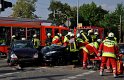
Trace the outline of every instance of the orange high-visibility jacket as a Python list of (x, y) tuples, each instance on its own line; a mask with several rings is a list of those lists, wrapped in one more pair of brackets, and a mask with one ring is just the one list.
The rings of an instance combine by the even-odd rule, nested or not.
[(101, 54), (102, 52), (102, 56), (111, 57), (116, 58), (116, 56), (118, 53), (118, 47), (116, 41), (111, 40), (107, 39), (106, 39), (100, 44), (99, 51)]

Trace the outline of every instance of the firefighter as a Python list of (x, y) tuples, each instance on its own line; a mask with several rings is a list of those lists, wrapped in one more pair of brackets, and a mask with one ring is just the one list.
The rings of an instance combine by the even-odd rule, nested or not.
[(75, 68), (76, 66), (79, 62), (79, 50), (78, 50), (75, 38), (74, 34), (72, 34), (74, 33), (70, 34), (69, 47), (70, 52), (71, 60), (74, 65)]
[(99, 33), (98, 32), (94, 32), (95, 38), (97, 39), (101, 39), (99, 37)]
[(80, 33), (82, 37), (82, 39), (86, 42), (88, 42), (89, 41), (83, 30), (81, 30)]
[(79, 49), (80, 57), (80, 62), (82, 63), (83, 56), (82, 58), (83, 54), (83, 48), (86, 47), (84, 46), (88, 44), (88, 42), (83, 40), (82, 37), (82, 36), (79, 32), (76, 36), (76, 43)]
[(57, 33), (53, 38), (52, 40), (52, 44), (61, 45), (62, 45), (61, 39), (62, 35), (61, 33)]
[(46, 45), (47, 46), (51, 45), (52, 41), (51, 33), (47, 33)]
[(12, 41), (16, 41), (16, 36), (14, 35), (12, 35)]
[(40, 40), (38, 39), (36, 34), (33, 35), (33, 41), (32, 39), (34, 46), (34, 47), (38, 49), (40, 45)]
[(100, 69), (100, 75), (102, 76), (103, 75), (104, 67), (107, 61), (107, 59), (109, 59), (112, 66), (113, 72), (113, 76), (116, 77), (117, 77), (117, 68), (116, 63), (117, 65), (116, 60), (116, 58), (118, 54), (118, 48), (117, 43), (114, 39), (114, 33), (110, 32), (108, 35), (108, 38), (106, 39), (100, 44), (98, 56), (100, 56), (102, 53), (102, 57)]
[(96, 40), (96, 36), (93, 31), (93, 29), (92, 29), (88, 31), (88, 37), (89, 43), (94, 42)]
[(69, 44), (69, 43), (71, 32), (68, 32), (67, 35), (64, 36), (63, 46), (67, 47)]
[(101, 41), (102, 40), (97, 39), (99, 40), (97, 40), (94, 42), (87, 44), (83, 49), (83, 69), (87, 69), (88, 62), (87, 64), (87, 62), (89, 58), (94, 57), (94, 59), (96, 55), (97, 57), (98, 52), (98, 48)]

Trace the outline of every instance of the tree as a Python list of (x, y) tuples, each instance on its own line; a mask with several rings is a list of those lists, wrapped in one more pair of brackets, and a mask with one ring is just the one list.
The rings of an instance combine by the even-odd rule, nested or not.
[(53, 20), (56, 24), (57, 25), (61, 25), (65, 23), (65, 21), (71, 18), (72, 18), (73, 13), (72, 15), (73, 11), (74, 12), (71, 8), (67, 3), (64, 3), (64, 4), (59, 1), (56, 1), (52, 0), (50, 3), (50, 5), (48, 9), (48, 10), (52, 12), (49, 14), (48, 20)]
[[(117, 6), (115, 10), (112, 14), (114, 17), (115, 15), (115, 23), (114, 23), (119, 30), (120, 35), (121, 39), (121, 42), (123, 42), (123, 38), (124, 28), (124, 8), (123, 4), (117, 4)], [(120, 15), (121, 17), (121, 24), (120, 21)]]
[(12, 11), (13, 9), (12, 17), (26, 18), (34, 18), (34, 13), (32, 12), (35, 12), (35, 4), (37, 0), (17, 0), (16, 4), (14, 5), (13, 6)]
[(103, 9), (102, 8), (101, 6), (97, 6), (93, 1), (91, 4), (84, 4), (80, 6), (79, 11), (79, 15), (80, 15), (82, 20), (80, 20), (82, 24), (83, 22), (83, 25), (86, 25), (90, 26), (88, 25), (93, 26), (99, 26), (99, 24), (100, 26), (99, 21), (101, 21), (104, 16), (104, 15), (108, 13), (109, 12)]

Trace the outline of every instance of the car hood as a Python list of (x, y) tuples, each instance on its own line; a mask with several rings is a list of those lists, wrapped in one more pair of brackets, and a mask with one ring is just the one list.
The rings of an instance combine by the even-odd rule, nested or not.
[(36, 52), (37, 54), (37, 50), (32, 48), (20, 48), (18, 49), (13, 49), (13, 52), (19, 57), (32, 57)]

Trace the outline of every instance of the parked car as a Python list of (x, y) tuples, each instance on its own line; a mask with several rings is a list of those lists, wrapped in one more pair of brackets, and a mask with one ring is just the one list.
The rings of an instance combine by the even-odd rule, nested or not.
[(42, 61), (41, 55), (40, 54), (37, 49), (35, 49), (33, 44), (32, 41), (28, 40), (16, 40), (18, 41), (14, 41), (10, 44), (10, 48), (8, 48), (9, 52), (8, 50), (7, 61), (11, 66), (19, 64), (22, 65), (24, 63), (28, 63), (26, 62), (30, 63), (35, 62), (33, 63), (38, 63)]
[(120, 43), (118, 44), (119, 46), (119, 53), (124, 55), (124, 43)]
[(49, 46), (47, 46), (41, 49), (41, 52), (43, 56), (43, 62), (47, 64), (48, 65), (61, 65), (65, 64), (66, 61), (67, 63), (67, 56), (69, 56), (69, 55), (66, 51), (66, 47), (53, 44)]
[(124, 43), (120, 43), (118, 44), (119, 48), (119, 53), (123, 55), (122, 56), (123, 65), (124, 67)]

